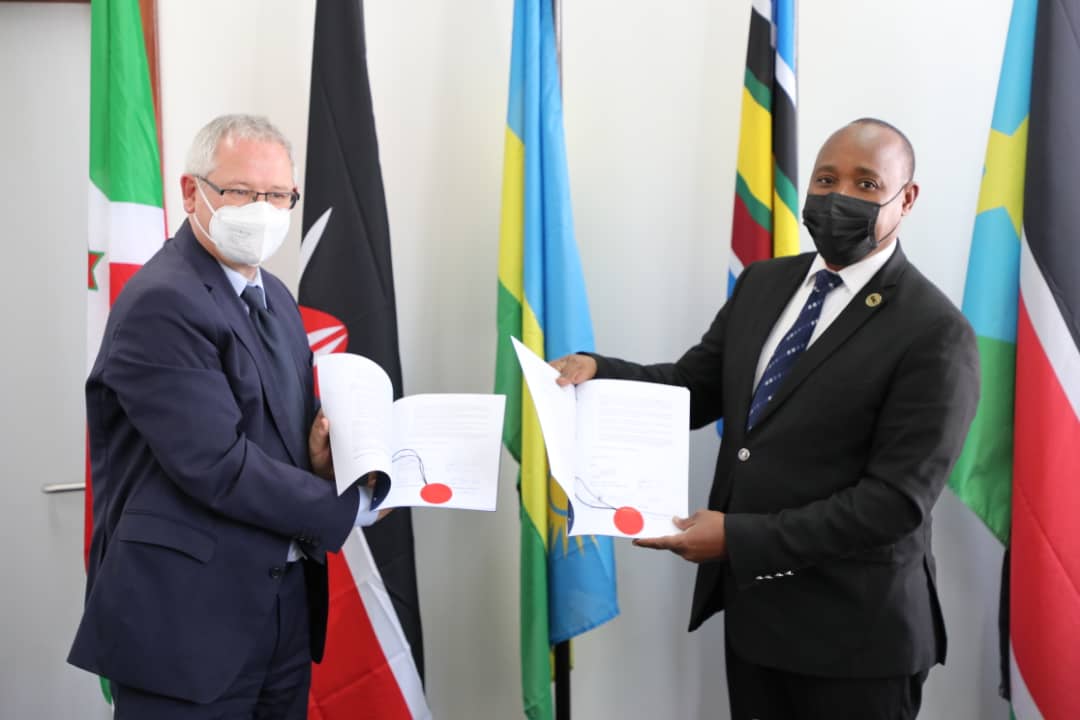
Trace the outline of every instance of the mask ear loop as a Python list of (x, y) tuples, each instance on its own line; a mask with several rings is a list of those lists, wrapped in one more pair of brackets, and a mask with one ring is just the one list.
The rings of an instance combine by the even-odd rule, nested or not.
[[(196, 186), (205, 203), (211, 212), (211, 217), (215, 216), (217, 211), (210, 203), (202, 188), (200, 179), (198, 177), (192, 176), (196, 183)], [(200, 229), (207, 238), (210, 238), (210, 234), (208, 231), (199, 220), (196, 213), (192, 212), (190, 216), (195, 225)]]
[[(878, 205), (878, 212), (882, 208), (891, 203), (904, 192), (911, 183), (913, 179), (913, 177), (903, 184), (899, 190), (888, 200)], [(898, 228), (901, 221), (899, 219), (897, 222), (883, 237), (889, 237)], [(876, 236), (872, 236), (874, 241), (874, 247), (876, 248), (880, 246), (880, 241)], [(875, 214), (874, 221), (876, 225), (877, 214)]]
[(890, 199), (879, 204), (878, 205), (879, 208), (883, 207), (893, 202), (912, 182), (913, 178), (911, 178), (903, 184), (898, 190)]

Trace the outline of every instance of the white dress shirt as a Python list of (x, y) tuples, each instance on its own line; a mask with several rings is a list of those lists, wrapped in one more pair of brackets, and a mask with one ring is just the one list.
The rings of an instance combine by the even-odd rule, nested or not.
[[(834, 272), (841, 277), (842, 282), (826, 296), (819, 319), (816, 324), (807, 347), (814, 343), (849, 303), (884, 265), (895, 251), (898, 240), (894, 240), (887, 248), (858, 262)], [(766, 339), (760, 355), (755, 374), (753, 387), (756, 388), (775, 350), (798, 317), (814, 286), (814, 276), (820, 269), (827, 269), (823, 259), (819, 253), (814, 259), (803, 281), (798, 287)]]
[[(261, 269), (256, 268), (256, 275), (254, 279), (249, 281), (246, 277), (234, 269), (219, 262), (238, 298), (249, 284), (259, 287), (263, 292), (264, 304), (265, 302), (265, 289), (262, 282)], [(371, 492), (365, 487), (359, 486), (360, 500), (354, 525), (356, 527), (366, 527), (372, 525), (378, 518), (378, 510), (370, 510), (371, 498)], [(300, 546), (294, 541), (290, 541), (287, 559), (290, 562), (297, 560), (304, 556)], [(251, 313), (246, 302), (241, 301), (244, 311)]]

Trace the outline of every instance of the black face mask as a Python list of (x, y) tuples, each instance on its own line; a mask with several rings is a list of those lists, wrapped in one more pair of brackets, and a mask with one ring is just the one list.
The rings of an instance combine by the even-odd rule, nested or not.
[[(827, 264), (837, 267), (844, 267), (860, 261), (878, 247), (879, 242), (875, 235), (875, 228), (880, 209), (895, 200), (906, 187), (906, 182), (893, 197), (880, 204), (834, 192), (823, 195), (809, 194), (806, 198), (803, 211), (803, 221), (811, 236), (818, 251)], [(885, 238), (894, 231), (895, 227), (885, 234)]]

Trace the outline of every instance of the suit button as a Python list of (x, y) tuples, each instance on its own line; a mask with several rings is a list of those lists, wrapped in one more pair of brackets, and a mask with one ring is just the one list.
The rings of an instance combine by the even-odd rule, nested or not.
[(269, 574), (272, 579), (279, 579), (283, 576), (284, 572), (284, 568), (279, 566), (275, 566), (269, 569)]
[(738, 450), (737, 457), (740, 461), (745, 462), (750, 458), (750, 451), (745, 447)]

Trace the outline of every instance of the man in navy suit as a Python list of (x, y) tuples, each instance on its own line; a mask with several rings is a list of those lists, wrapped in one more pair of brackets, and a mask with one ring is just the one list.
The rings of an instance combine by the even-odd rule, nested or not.
[(676, 522), (684, 533), (662, 538), (635, 540), (635, 545), (671, 551), (699, 565), (689, 629), (725, 609), (727, 675), (733, 720), (911, 720), (920, 708), (922, 686), (930, 668), (945, 659), (946, 640), (931, 548), (931, 512), (964, 442), (979, 395), (978, 357), (972, 329), (953, 304), (907, 261), (897, 240), (901, 221), (918, 197), (912, 144), (893, 125), (866, 117), (837, 130), (820, 148), (802, 215), (819, 252), (751, 264), (741, 275), (732, 294), (700, 341), (675, 363), (645, 365), (599, 356), (574, 355), (554, 361), (564, 385), (598, 376), (636, 379), (685, 386), (691, 392), (691, 424), (696, 428), (724, 418), (724, 434), (707, 508)]
[(327, 420), (318, 414), (313, 391), (312, 358), (295, 301), (280, 280), (259, 267), (283, 242), (297, 195), (289, 142), (264, 118), (236, 115), (215, 118), (196, 135), (181, 182), (187, 222), (127, 284), (112, 309), (99, 354), (86, 384), (94, 517), (85, 608), (68, 661), (111, 680), (117, 718), (306, 718), (311, 661), (322, 659), (328, 606), (325, 552), (339, 549), (354, 526), (374, 522), (365, 488), (353, 487), (339, 497), (332, 481)]

